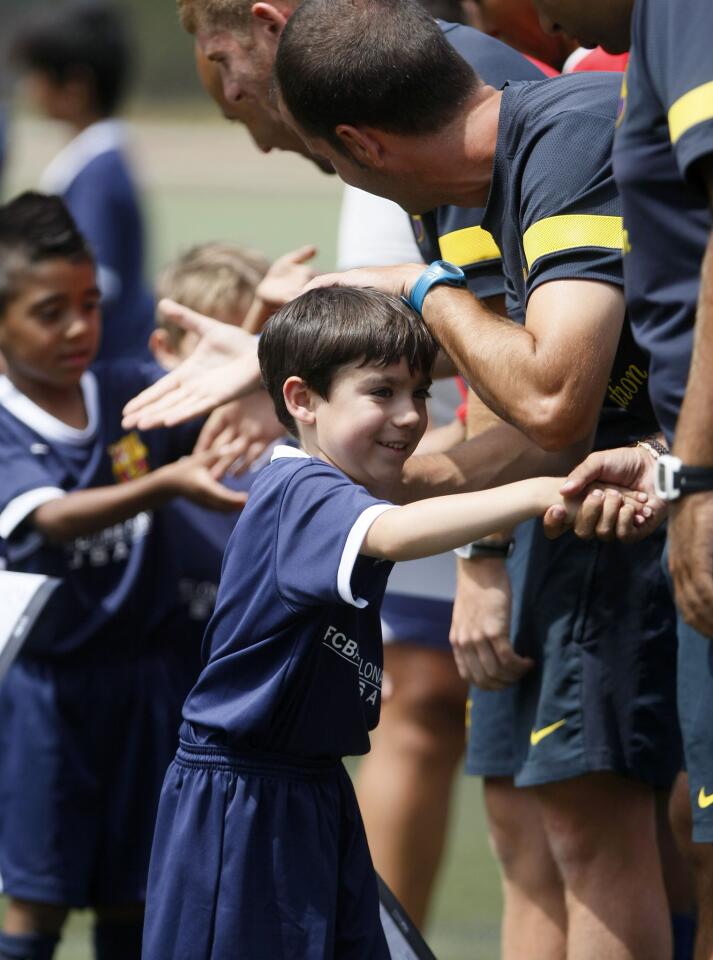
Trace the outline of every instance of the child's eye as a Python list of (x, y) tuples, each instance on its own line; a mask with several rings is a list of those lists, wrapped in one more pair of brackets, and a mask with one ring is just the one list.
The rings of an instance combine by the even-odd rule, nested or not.
[(37, 316), (42, 323), (48, 325), (56, 323), (62, 318), (62, 309), (55, 307), (50, 307), (38, 311)]
[(414, 398), (425, 400), (430, 399), (431, 393), (428, 388), (422, 388), (414, 392)]
[(385, 399), (390, 398), (393, 394), (393, 390), (389, 387), (381, 387), (383, 388), (378, 388), (371, 391), (372, 396)]

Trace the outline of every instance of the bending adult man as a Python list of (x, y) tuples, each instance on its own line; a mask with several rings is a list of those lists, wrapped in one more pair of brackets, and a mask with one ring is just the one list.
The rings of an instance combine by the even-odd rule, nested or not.
[[(595, 425), (602, 396), (608, 395), (597, 438), (603, 446), (642, 435), (653, 423), (644, 393), (645, 365), (628, 336), (619, 341), (623, 311), (620, 266), (621, 222), (608, 162), (618, 90), (616, 78), (569, 78), (499, 91), (466, 79), (448, 48), (410, 3), (307, 0), (287, 26), (278, 49), (277, 74), (285, 113), (312, 151), (328, 158), (345, 181), (393, 199), (414, 214), (443, 203), (486, 208), (483, 226), (493, 234), (503, 254), (513, 315), (525, 320), (520, 326), (491, 313), (465, 292), (439, 286), (428, 294), (423, 309), (427, 323), (487, 404), (538, 445), (553, 450), (586, 438)], [(671, 679), (659, 674), (647, 690), (627, 682), (668, 659), (671, 670), (670, 613), (662, 603), (651, 622), (639, 616), (657, 563), (657, 550), (649, 544), (636, 556), (597, 547), (592, 554), (568, 541), (573, 553), (551, 553), (533, 532), (533, 555), (528, 572), (531, 602), (523, 637), (538, 638), (538, 669), (521, 684), (518, 695), (521, 729), (518, 783), (535, 786), (569, 896), (568, 956), (573, 957), (666, 957), (669, 931), (655, 846), (652, 792), (640, 784), (666, 782), (677, 768), (659, 769), (663, 753), (676, 757), (668, 720), (656, 729), (647, 725), (629, 740), (650, 694), (671, 710)], [(346, 274), (345, 279), (409, 294), (421, 272), (417, 266)], [(483, 661), (473, 667), (496, 686), (508, 677), (497, 665)], [(633, 376), (638, 382), (622, 406), (619, 380)], [(638, 868), (621, 870), (621, 857)], [(383, 63), (395, 65), (384, 78)], [(509, 469), (517, 456), (508, 450)]]

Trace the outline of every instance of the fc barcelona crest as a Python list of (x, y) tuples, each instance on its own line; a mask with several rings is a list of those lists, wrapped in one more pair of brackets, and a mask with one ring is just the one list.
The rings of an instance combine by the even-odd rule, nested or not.
[(116, 482), (121, 483), (136, 479), (147, 474), (150, 469), (148, 457), (149, 451), (136, 431), (132, 431), (118, 441), (107, 448), (112, 462), (112, 471)]

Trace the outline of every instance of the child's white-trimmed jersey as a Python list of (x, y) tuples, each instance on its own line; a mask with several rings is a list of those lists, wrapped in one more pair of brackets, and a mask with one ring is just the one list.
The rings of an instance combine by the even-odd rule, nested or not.
[(370, 749), (368, 733), (378, 722), (381, 695), (382, 649), (379, 609), (392, 564), (359, 555), (363, 538), (376, 517), (394, 505), (374, 497), (331, 465), (289, 447), (277, 447), (271, 463), (259, 475), (226, 550), (214, 616), (208, 626), (204, 649), (205, 668), (184, 706), (184, 740), (226, 746), (232, 750), (286, 755), (308, 759), (362, 754)]
[(51, 656), (73, 653), (90, 642), (119, 643), (147, 635), (176, 604), (176, 577), (160, 543), (168, 535), (162, 511), (146, 511), (98, 532), (61, 543), (50, 543), (27, 520), (40, 505), (70, 493), (132, 480), (190, 451), (197, 430), (194, 423), (178, 430), (124, 431), (120, 425), (123, 405), (163, 373), (156, 366), (114, 362), (84, 373), (81, 383), (89, 422), (83, 431), (68, 426), (34, 404), (5, 377), (0, 377), (0, 538), (8, 570), (51, 575), (62, 580), (26, 646), (26, 652)]

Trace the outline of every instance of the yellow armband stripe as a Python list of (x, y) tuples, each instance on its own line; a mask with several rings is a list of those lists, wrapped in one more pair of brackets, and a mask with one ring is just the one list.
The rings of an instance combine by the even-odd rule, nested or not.
[(688, 130), (700, 123), (713, 119), (713, 80), (689, 91), (677, 100), (671, 107), (668, 113), (668, 121), (671, 143), (675, 144)]
[(462, 267), (473, 263), (501, 258), (501, 253), (491, 234), (480, 226), (474, 226), (453, 231), (438, 238), (441, 255), (443, 259), (456, 265)]
[(535, 261), (545, 255), (582, 247), (595, 247), (622, 250), (623, 244), (623, 222), (621, 217), (612, 216), (575, 214), (549, 217), (535, 223), (526, 230), (523, 236), (523, 245), (529, 270)]

